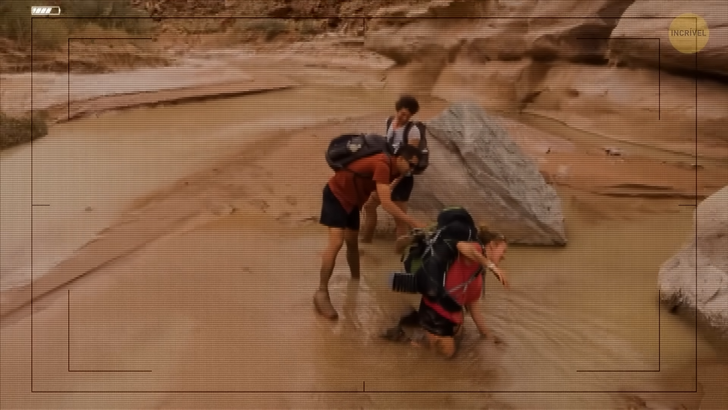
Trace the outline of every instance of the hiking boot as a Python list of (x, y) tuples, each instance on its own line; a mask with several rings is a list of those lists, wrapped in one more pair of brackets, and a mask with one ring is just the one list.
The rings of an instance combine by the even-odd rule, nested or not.
[(314, 304), (319, 314), (329, 319), (333, 320), (338, 318), (338, 314), (331, 303), (329, 295), (327, 291), (319, 290), (314, 294)]

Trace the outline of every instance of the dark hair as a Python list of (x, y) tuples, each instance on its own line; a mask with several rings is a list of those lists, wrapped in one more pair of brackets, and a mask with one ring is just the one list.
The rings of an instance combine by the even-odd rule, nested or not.
[(420, 107), (418, 102), (416, 98), (410, 95), (402, 95), (395, 104), (396, 111), (400, 111), (401, 109), (406, 108), (413, 116), (419, 111)]
[(408, 161), (414, 157), (420, 158), (421, 154), (421, 150), (417, 147), (407, 144), (405, 144), (399, 148), (396, 155), (402, 157)]

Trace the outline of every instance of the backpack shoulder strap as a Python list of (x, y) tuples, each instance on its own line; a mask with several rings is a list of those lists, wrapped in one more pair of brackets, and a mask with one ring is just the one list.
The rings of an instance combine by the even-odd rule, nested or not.
[[(450, 289), (446, 289), (446, 293), (451, 294), (455, 291), (461, 289), (465, 292), (470, 284), (483, 272), (483, 267), (479, 265), (478, 267), (468, 279), (468, 280)], [(483, 280), (483, 285), (481, 291), (481, 299), (484, 295), (485, 282)], [(478, 241), (482, 251), (485, 249), (483, 244)], [(445, 278), (443, 281), (443, 286), (445, 286)], [(447, 277), (447, 271), (445, 275)]]
[(386, 134), (389, 130), (394, 119), (394, 116), (389, 116), (386, 122), (386, 126), (385, 135), (386, 137)]
[(408, 138), (409, 133), (414, 124), (412, 121), (408, 121), (408, 122), (405, 126), (403, 133), (403, 142), (404, 144), (408, 144), (409, 143)]

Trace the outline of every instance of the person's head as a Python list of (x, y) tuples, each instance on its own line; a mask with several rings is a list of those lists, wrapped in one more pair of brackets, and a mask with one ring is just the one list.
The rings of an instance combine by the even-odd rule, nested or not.
[(488, 259), (497, 264), (502, 260), (505, 259), (505, 254), (508, 246), (507, 241), (504, 235), (493, 231), (488, 228), (487, 225), (481, 224), (478, 228), (478, 237), (485, 247)]
[(419, 104), (416, 98), (410, 95), (403, 95), (396, 101), (395, 105), (397, 122), (399, 124), (404, 124), (410, 121), (411, 117), (417, 113), (420, 109)]
[(412, 171), (418, 163), (420, 154), (420, 150), (416, 147), (411, 145), (405, 145), (400, 147), (395, 157), (395, 161), (396, 167), (400, 175), (405, 175)]

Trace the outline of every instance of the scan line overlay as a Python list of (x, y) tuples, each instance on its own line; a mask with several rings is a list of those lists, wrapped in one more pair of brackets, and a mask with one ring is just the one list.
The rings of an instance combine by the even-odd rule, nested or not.
[[(31, 327), (31, 371), (31, 393), (184, 393), (216, 393), (285, 394), (318, 393), (342, 394), (361, 393), (357, 388), (351, 390), (160, 390), (38, 390), (34, 389), (33, 320), (34, 303), (33, 282), (33, 213), (31, 210), (31, 285), (30, 317)], [(698, 392), (697, 359), (697, 309), (695, 309), (695, 385), (692, 390), (484, 390), (448, 390), (442, 391), (420, 390), (367, 390), (366, 394), (410, 394), (433, 393), (449, 394), (456, 393), (497, 393), (550, 394), (601, 393), (694, 393)], [(476, 20), (499, 19), (503, 20), (526, 19), (537, 19), (541, 20), (556, 19), (568, 20), (575, 19), (581, 20), (594, 19), (674, 20), (673, 17), (646, 16), (600, 17), (593, 16), (583, 17), (567, 16), (569, 17), (521, 16), (497, 17), (493, 16), (481, 17), (465, 16), (461, 17), (447, 16), (396, 17), (354, 16), (322, 16), (314, 17), (302, 16), (285, 18), (292, 20), (322, 20), (335, 18), (345, 20), (362, 20), (365, 29), (369, 20), (374, 19), (397, 20), (407, 19), (414, 20), (429, 20), (433, 19), (446, 20)], [(247, 19), (251, 20), (272, 19), (266, 16), (232, 16), (228, 17), (218, 16), (212, 17), (194, 16), (104, 17), (51, 16), (42, 19), (76, 19), (83, 20), (106, 19), (152, 19), (157, 21), (164, 19)], [(695, 52), (695, 155), (697, 164), (697, 107), (697, 69), (698, 65), (697, 52)], [(33, 39), (33, 23), (37, 17), (31, 16), (31, 116), (33, 112), (33, 58), (34, 54)], [(33, 199), (33, 138), (31, 138), (30, 172), (31, 178), (31, 207), (35, 206)], [(697, 208), (697, 187), (698, 175), (695, 167), (695, 204)], [(696, 248), (695, 284), (697, 292), (697, 245)], [(659, 308), (658, 310), (658, 329), (660, 325)], [(697, 221), (695, 227), (695, 234), (697, 239)], [(32, 122), (30, 122), (31, 136), (33, 129)], [(693, 17), (695, 23), (697, 31), (697, 18)], [(635, 370), (621, 370), (621, 372), (629, 372)], [(364, 380), (361, 387), (365, 387)]]
[(151, 370), (85, 370), (71, 369), (71, 330), (71, 314), (70, 289), (68, 289), (67, 310), (67, 371), (70, 372), (151, 372)]
[(91, 37), (68, 37), (67, 40), (67, 96), (68, 100), (67, 107), (67, 119), (69, 122), (71, 118), (70, 115), (71, 102), (70, 99), (70, 68), (71, 64), (70, 55), (70, 46), (71, 40), (153, 40), (153, 38), (147, 37)]
[[(658, 364), (657, 369), (637, 369), (633, 370), (611, 369), (577, 370), (577, 372), (583, 372), (587, 373), (592, 372), (643, 372), (647, 373), (651, 372), (655, 372), (659, 373), (661, 370), (661, 320), (660, 297), (658, 294), (657, 299), (658, 321), (657, 331), (658, 339)], [(658, 48), (658, 120), (661, 120), (660, 110), (661, 112), (661, 82), (660, 77), (661, 65), (661, 57), (660, 38), (638, 37), (618, 37), (617, 40), (657, 40)], [(604, 37), (596, 38), (588, 37), (586, 38), (576, 38), (579, 40), (612, 40), (612, 37)]]
[(658, 109), (658, 120), (662, 119), (661, 118), (661, 38), (636, 37), (619, 37), (615, 38), (607, 37), (600, 38), (586, 37), (578, 37), (577, 40), (657, 40), (658, 48)]

